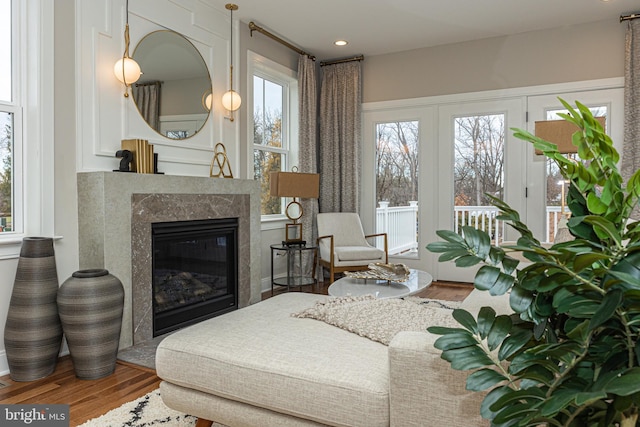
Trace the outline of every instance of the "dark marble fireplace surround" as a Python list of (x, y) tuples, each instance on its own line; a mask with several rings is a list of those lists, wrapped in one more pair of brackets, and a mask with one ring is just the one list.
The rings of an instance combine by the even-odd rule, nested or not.
[(121, 280), (125, 289), (125, 306), (120, 343), (120, 349), (152, 340), (151, 224), (155, 222), (182, 221), (205, 219), (237, 217), (239, 221), (238, 236), (238, 257), (240, 266), (238, 280), (238, 301), (240, 308), (260, 300), (260, 226), (259, 183), (251, 180), (154, 175), (108, 172), (78, 173), (78, 195), (80, 268), (106, 268)]

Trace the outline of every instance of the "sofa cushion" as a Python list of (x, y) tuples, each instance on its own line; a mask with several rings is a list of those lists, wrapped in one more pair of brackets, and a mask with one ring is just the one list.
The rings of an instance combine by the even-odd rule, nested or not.
[(381, 344), (315, 320), (296, 318), (290, 315), (312, 306), (316, 301), (329, 298), (325, 296), (295, 292), (283, 294), (181, 330), (165, 338), (157, 349), (156, 368), (159, 377), (171, 383), (271, 410), (336, 426), (349, 425), (389, 426), (389, 366), (387, 348)]

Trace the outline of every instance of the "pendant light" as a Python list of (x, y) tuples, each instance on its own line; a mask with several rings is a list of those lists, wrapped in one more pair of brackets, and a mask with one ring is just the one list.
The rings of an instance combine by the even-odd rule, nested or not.
[(126, 0), (126, 20), (124, 36), (125, 42), (125, 50), (122, 58), (118, 60), (114, 66), (114, 74), (119, 81), (125, 85), (125, 91), (124, 96), (127, 97), (129, 96), (128, 92), (129, 86), (137, 81), (142, 73), (140, 67), (137, 62), (130, 57), (129, 52), (130, 36), (129, 38), (128, 9), (128, 0)]
[(225, 5), (225, 8), (230, 11), (231, 15), (230, 28), (231, 28), (230, 35), (230, 86), (228, 91), (222, 96), (222, 106), (230, 112), (229, 120), (234, 121), (233, 112), (239, 109), (241, 105), (241, 98), (239, 94), (233, 90), (233, 11), (238, 9), (238, 5), (229, 3)]

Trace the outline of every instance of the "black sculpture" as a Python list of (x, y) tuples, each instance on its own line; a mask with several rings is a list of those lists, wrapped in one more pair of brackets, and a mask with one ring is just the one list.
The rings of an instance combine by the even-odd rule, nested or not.
[(113, 171), (124, 172), (134, 172), (130, 169), (131, 163), (133, 160), (133, 153), (128, 150), (118, 150), (114, 156), (121, 159), (119, 169)]

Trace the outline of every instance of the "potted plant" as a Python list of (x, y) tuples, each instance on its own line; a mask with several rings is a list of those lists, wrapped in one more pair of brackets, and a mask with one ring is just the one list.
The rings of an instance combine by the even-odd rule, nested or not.
[[(574, 239), (545, 248), (519, 218), (519, 214), (502, 201), (492, 198), (492, 203), (501, 210), (500, 217), (521, 235), (514, 246), (494, 247), (488, 234), (470, 227), (464, 227), (461, 235), (451, 231), (437, 231), (442, 241), (429, 244), (426, 249), (440, 254), (440, 261), (454, 261), (460, 268), (481, 264), (473, 285), (494, 295), (508, 294), (513, 315), (497, 315), (490, 307), (483, 307), (476, 317), (463, 310), (453, 310), (453, 317), (461, 324), (459, 328), (429, 327), (428, 331), (441, 336), (434, 343), (453, 369), (472, 371), (467, 378), (467, 390), (487, 393), (481, 405), (481, 414), (495, 426), (637, 426), (640, 402), (640, 223), (630, 219), (633, 210), (638, 204), (640, 193), (640, 170), (625, 183), (617, 168), (619, 156), (603, 128), (584, 105), (577, 103), (577, 109), (562, 101), (569, 113), (561, 116), (579, 128), (572, 138), (582, 162), (573, 161), (560, 154), (555, 145), (522, 130), (514, 129), (515, 136), (529, 142), (557, 164), (570, 185), (566, 203), (572, 215), (567, 225)], [(519, 269), (519, 261), (509, 255), (513, 251), (519, 251), (531, 263)]]

